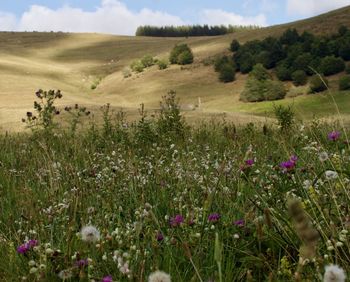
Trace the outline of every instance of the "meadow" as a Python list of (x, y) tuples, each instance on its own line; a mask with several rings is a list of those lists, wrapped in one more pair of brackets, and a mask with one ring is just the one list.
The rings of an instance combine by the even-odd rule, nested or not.
[[(162, 101), (160, 111), (156, 113), (141, 107), (138, 120), (130, 124), (123, 112), (115, 112), (107, 105), (100, 110), (103, 122), (97, 123), (89, 109), (79, 106), (60, 108), (55, 106), (62, 93), (41, 91), (36, 93), (36, 111), (23, 114), (25, 123), (32, 131), (15, 134), (4, 134), (0, 136), (0, 280), (7, 281), (171, 281), (189, 281), (345, 281), (343, 270), (349, 274), (349, 240), (350, 216), (349, 212), (350, 160), (349, 131), (341, 122), (330, 124), (316, 120), (303, 124), (293, 119), (293, 115), (280, 115), (278, 123), (250, 123), (238, 126), (229, 121), (203, 122), (191, 127), (182, 116), (174, 93), (170, 92)], [(58, 114), (64, 115), (65, 127), (57, 120)], [(153, 274), (157, 270), (166, 272)]]

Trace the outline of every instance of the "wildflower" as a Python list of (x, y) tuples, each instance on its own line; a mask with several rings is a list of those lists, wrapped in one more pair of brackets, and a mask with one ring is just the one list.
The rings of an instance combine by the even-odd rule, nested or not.
[(158, 232), (156, 236), (157, 241), (160, 242), (164, 240), (164, 237), (162, 233), (160, 232)]
[(21, 254), (25, 254), (26, 253), (33, 248), (38, 245), (38, 241), (33, 239), (32, 239), (27, 242), (21, 245), (17, 248), (17, 253)]
[(73, 274), (71, 270), (72, 269), (65, 269), (67, 270), (63, 270), (59, 272), (58, 277), (63, 280), (67, 280), (71, 278), (72, 278)]
[(171, 278), (170, 275), (162, 271), (158, 271), (151, 273), (148, 280), (150, 282), (171, 282)]
[(214, 223), (218, 221), (219, 221), (220, 217), (221, 217), (220, 214), (216, 213), (212, 213), (214, 214), (210, 214), (208, 217), (208, 221)]
[(83, 267), (88, 265), (88, 259), (82, 259), (77, 261), (76, 261), (75, 265), (78, 267)]
[(324, 162), (328, 160), (329, 158), (328, 153), (326, 152), (321, 152), (318, 157), (320, 158), (318, 159), (322, 162)]
[(249, 159), (245, 161), (245, 164), (249, 167), (250, 167), (254, 164), (254, 160), (253, 159)]
[(333, 265), (328, 265), (325, 267), (324, 282), (345, 282), (346, 276), (344, 270), (338, 266), (331, 264)]
[(328, 134), (328, 139), (332, 141), (334, 141), (338, 140), (341, 134), (341, 133), (337, 131), (333, 131)]
[(81, 233), (82, 240), (89, 243), (93, 243), (99, 241), (100, 239), (100, 233), (97, 229), (96, 227), (90, 225), (82, 228)]
[(107, 276), (103, 278), (102, 278), (101, 282), (113, 282), (113, 279), (111, 275), (109, 275)]
[(336, 171), (328, 170), (325, 172), (325, 176), (327, 180), (332, 180), (338, 178), (338, 173)]
[(170, 220), (170, 224), (172, 227), (176, 227), (182, 225), (180, 224), (184, 222), (184, 219), (182, 215), (176, 215), (176, 216), (171, 218)]
[(294, 169), (296, 165), (296, 163), (298, 159), (295, 155), (291, 156), (289, 160), (281, 163), (280, 166), (283, 170), (285, 172), (286, 172), (290, 171)]
[(239, 227), (243, 227), (245, 223), (246, 222), (242, 219), (238, 219), (240, 220), (236, 220), (233, 224)]

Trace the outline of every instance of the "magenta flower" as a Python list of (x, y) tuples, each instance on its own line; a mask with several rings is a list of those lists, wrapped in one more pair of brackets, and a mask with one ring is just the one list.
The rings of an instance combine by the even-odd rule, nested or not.
[(283, 170), (285, 172), (286, 172), (290, 171), (294, 169), (296, 165), (296, 163), (298, 159), (295, 155), (291, 156), (289, 160), (281, 163), (280, 166)]
[(109, 275), (107, 276), (103, 278), (102, 278), (101, 282), (113, 282), (113, 279), (111, 275)]
[(38, 245), (38, 241), (33, 239), (32, 239), (27, 242), (21, 245), (17, 248), (17, 253), (21, 254), (25, 254), (26, 253), (34, 247)]
[(240, 219), (235, 221), (234, 222), (233, 224), (239, 227), (243, 227), (245, 224), (245, 223), (244, 219)]
[(254, 159), (249, 159), (245, 161), (246, 166), (251, 167), (254, 163)]
[(157, 241), (160, 242), (164, 240), (164, 237), (162, 233), (160, 232), (158, 232), (156, 236)]
[(328, 139), (332, 141), (334, 141), (338, 140), (341, 134), (341, 133), (337, 131), (333, 131), (328, 134)]
[(88, 260), (86, 259), (83, 259), (76, 261), (75, 265), (78, 267), (83, 267), (88, 265)]
[(176, 227), (181, 225), (184, 221), (184, 219), (182, 215), (176, 215), (176, 216), (171, 218), (170, 220), (170, 224), (172, 227)]
[(208, 216), (208, 221), (214, 223), (218, 222), (221, 216), (219, 215), (221, 214), (215, 213), (211, 214)]

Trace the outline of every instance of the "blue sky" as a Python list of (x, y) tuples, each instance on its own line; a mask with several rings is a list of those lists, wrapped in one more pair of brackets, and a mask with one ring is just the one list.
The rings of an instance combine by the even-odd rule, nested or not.
[(11, 0), (9, 1), (0, 1), (0, 30), (29, 30), (45, 31), (98, 32), (120, 34), (133, 34), (137, 26), (145, 24), (159, 25), (202, 24), (207, 23), (212, 25), (217, 24), (255, 24), (264, 26), (288, 22), (312, 16), (350, 4), (350, 0), (215, 0), (119, 0)]

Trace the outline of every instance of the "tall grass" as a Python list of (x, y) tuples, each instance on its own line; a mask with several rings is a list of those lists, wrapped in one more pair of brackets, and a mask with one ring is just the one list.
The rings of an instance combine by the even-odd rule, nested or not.
[[(152, 272), (159, 270), (169, 273), (174, 281), (322, 281), (324, 266), (335, 263), (349, 272), (349, 252), (350, 154), (345, 128), (335, 124), (324, 124), (317, 121), (307, 125), (294, 123), (288, 130), (280, 130), (271, 125), (249, 125), (237, 127), (225, 122), (189, 127), (180, 114), (173, 92), (162, 101), (162, 112), (153, 118), (142, 108), (140, 120), (132, 124), (126, 122), (122, 113), (113, 113), (107, 105), (104, 109), (103, 124), (85, 123), (85, 128), (77, 132), (77, 115), (72, 120), (74, 126), (61, 128), (48, 126), (29, 133), (1, 136), (0, 143), (0, 275), (1, 281), (59, 281), (66, 277), (66, 281), (99, 281), (110, 275), (114, 281), (145, 281)], [(92, 225), (98, 233), (81, 234), (81, 228)]]

